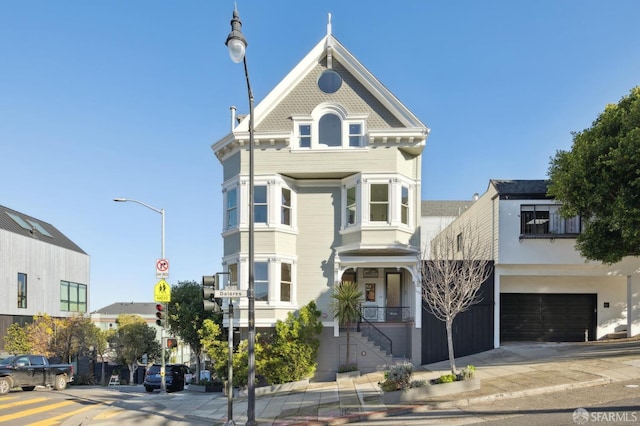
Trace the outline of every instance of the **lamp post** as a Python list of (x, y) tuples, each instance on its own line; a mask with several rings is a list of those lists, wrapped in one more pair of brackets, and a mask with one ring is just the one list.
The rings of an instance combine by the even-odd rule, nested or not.
[[(165, 259), (165, 208), (158, 209), (150, 205), (138, 200), (123, 198), (114, 198), (113, 201), (118, 202), (133, 202), (141, 205), (161, 215), (162, 220), (161, 225), (161, 259)], [(166, 316), (161, 327), (161, 373), (161, 393), (166, 393), (165, 364), (165, 353), (164, 334), (166, 322)]]
[(248, 301), (248, 393), (247, 426), (257, 425), (255, 418), (255, 305), (254, 282), (254, 100), (251, 88), (245, 53), (248, 44), (241, 31), (242, 25), (239, 16), (238, 11), (234, 9), (231, 24), (231, 31), (228, 36), (225, 43), (228, 47), (230, 56), (233, 62), (238, 63), (243, 62), (248, 93), (249, 105), (249, 223), (248, 248), (248, 289), (247, 293)]

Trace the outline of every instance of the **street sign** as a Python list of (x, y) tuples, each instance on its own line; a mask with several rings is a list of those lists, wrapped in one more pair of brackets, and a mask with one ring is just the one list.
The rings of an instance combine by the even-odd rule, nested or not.
[(163, 280), (158, 281), (154, 287), (154, 301), (163, 303), (171, 301), (171, 288), (169, 284)]
[(159, 279), (165, 279), (169, 277), (169, 261), (166, 259), (157, 259), (156, 262), (156, 278)]
[(247, 297), (247, 291), (245, 290), (215, 290), (214, 293), (214, 297), (217, 298), (243, 298)]

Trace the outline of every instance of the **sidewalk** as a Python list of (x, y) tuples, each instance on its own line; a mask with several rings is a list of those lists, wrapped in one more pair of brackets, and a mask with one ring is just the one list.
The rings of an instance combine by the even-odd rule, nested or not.
[[(415, 405), (384, 405), (381, 401), (378, 383), (383, 377), (383, 372), (370, 373), (353, 380), (303, 384), (285, 391), (262, 395), (256, 388), (255, 415), (258, 425), (338, 425), (412, 412), (458, 407), (500, 399), (516, 398), (531, 395), (561, 391), (567, 389), (600, 385), (616, 381), (640, 380), (640, 341), (635, 340), (605, 342), (509, 344), (494, 350), (456, 359), (457, 369), (474, 364), (477, 378), (481, 379), (480, 390), (453, 395), (437, 397)], [(157, 397), (154, 402), (163, 406), (163, 412), (183, 414), (186, 424), (204, 421), (218, 425), (227, 422), (228, 399), (220, 394), (203, 394), (187, 391)], [(449, 372), (448, 361), (418, 367), (414, 373), (414, 379), (432, 379)], [(247, 397), (235, 397), (233, 405), (233, 419), (238, 426), (247, 422)]]

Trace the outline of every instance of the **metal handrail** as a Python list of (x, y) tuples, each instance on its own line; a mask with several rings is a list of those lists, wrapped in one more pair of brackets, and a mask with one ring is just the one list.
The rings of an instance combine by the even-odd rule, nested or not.
[[(363, 335), (372, 339), (374, 343), (378, 345), (389, 355), (393, 355), (392, 344), (392, 340), (387, 336), (372, 323), (362, 316), (362, 305), (359, 310), (359, 320), (357, 326), (357, 331), (360, 332), (361, 330), (361, 323), (364, 322), (369, 326), (367, 334), (363, 332)], [(375, 330), (375, 333), (371, 333), (371, 329)]]

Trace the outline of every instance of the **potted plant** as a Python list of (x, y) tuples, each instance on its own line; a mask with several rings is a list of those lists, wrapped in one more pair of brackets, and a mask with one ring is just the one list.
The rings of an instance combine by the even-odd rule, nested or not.
[[(346, 329), (346, 363), (343, 365), (352, 368), (355, 366), (355, 370), (350, 370), (350, 376), (355, 375), (354, 371), (357, 371), (357, 364), (352, 364), (350, 358), (350, 328), (352, 324), (360, 319), (360, 306), (363, 300), (363, 294), (355, 282), (349, 281), (341, 281), (335, 288), (332, 295), (331, 308), (333, 314), (337, 319), (340, 326)], [(337, 374), (336, 381), (340, 378)]]

